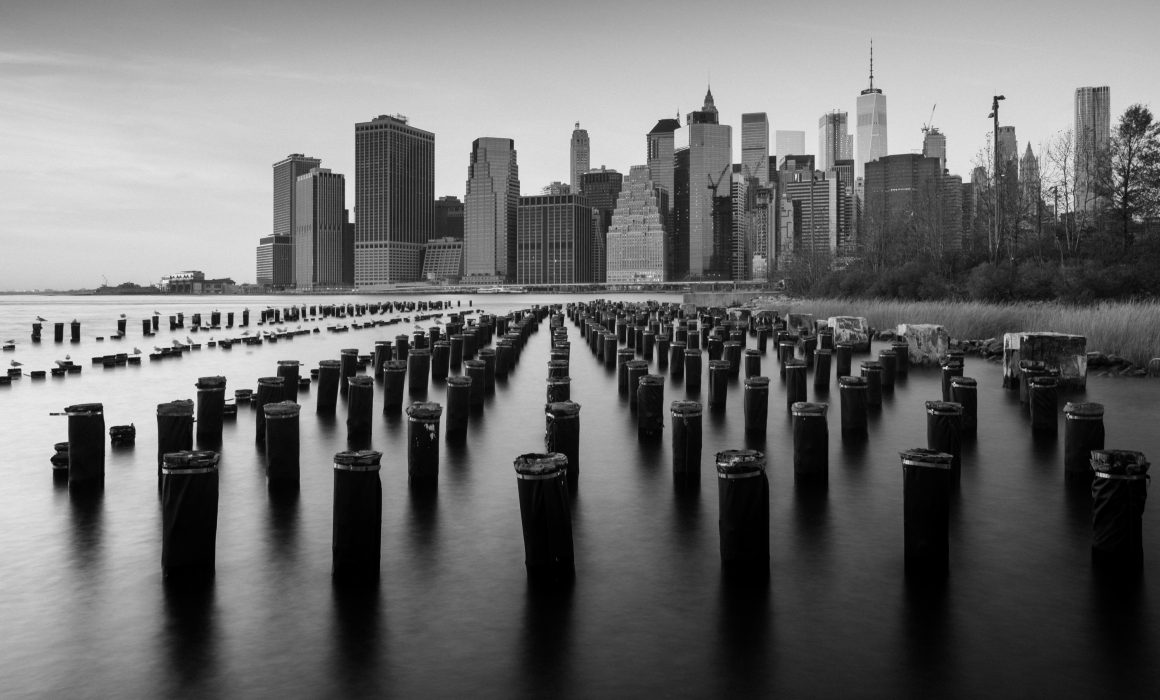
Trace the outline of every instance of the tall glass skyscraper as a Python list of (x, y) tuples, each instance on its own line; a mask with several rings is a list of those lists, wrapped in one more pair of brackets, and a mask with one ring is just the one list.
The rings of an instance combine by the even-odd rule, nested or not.
[[(320, 159), (294, 153), (273, 164), (273, 224), (272, 235), (282, 237), (293, 237), (295, 233), (295, 190), (297, 178), (320, 166)], [(289, 268), (283, 267), (282, 271), (289, 270), (289, 276), (281, 275), (276, 279), (272, 278), (265, 283), (281, 286), (292, 286), (295, 282), (295, 264), (292, 251)], [(276, 239), (285, 242), (286, 238)]]
[(295, 204), (295, 275), (298, 289), (311, 289), (349, 286), (353, 281), (345, 278), (344, 272), (353, 250), (346, 250), (344, 245), (345, 209), (345, 177), (324, 168), (314, 168), (308, 173), (300, 176), (296, 181)]
[(675, 131), (681, 127), (678, 119), (661, 119), (646, 136), (648, 176), (655, 186), (666, 192), (668, 201), (666, 216), (670, 214), (675, 204), (674, 170), (675, 164)]
[(707, 91), (702, 109), (687, 114), (687, 123), (689, 130), (689, 168), (688, 275), (694, 278), (729, 279), (731, 226), (731, 178), (732, 160), (731, 127), (718, 123), (718, 113), (711, 91)]
[(1094, 183), (1097, 174), (1096, 170), (1107, 151), (1110, 144), (1110, 88), (1106, 86), (1094, 87), (1078, 87), (1075, 92), (1075, 119), (1074, 128), (1076, 169), (1075, 180), (1075, 210), (1088, 211), (1099, 208)]
[(516, 149), (512, 139), (484, 137), (474, 140), (469, 166), (464, 207), (464, 277), (471, 281), (487, 284), (510, 282), (514, 280), (516, 272), (516, 229), (520, 190)]
[(367, 287), (419, 280), (421, 276), (420, 260), (422, 248), (434, 235), (434, 134), (409, 125), (406, 117), (381, 115), (369, 121), (355, 124), (355, 287)]
[(817, 157), (817, 166), (819, 170), (825, 171), (832, 167), (840, 160), (853, 159), (853, 139), (848, 133), (848, 113), (836, 110), (822, 115), (818, 122), (819, 146)]
[(767, 186), (769, 182), (769, 123), (766, 113), (742, 113), (742, 165), (741, 174), (746, 178), (756, 178), (761, 186)]
[(865, 164), (887, 155), (887, 102), (882, 90), (874, 87), (873, 68), (873, 48), (871, 43), (870, 56), (870, 64), (869, 87), (861, 91), (856, 103), (856, 125), (857, 151), (854, 158), (855, 178), (863, 178), (865, 173)]

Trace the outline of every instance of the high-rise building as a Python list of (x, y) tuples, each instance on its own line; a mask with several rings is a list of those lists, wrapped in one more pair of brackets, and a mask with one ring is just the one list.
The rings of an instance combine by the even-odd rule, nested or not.
[(887, 142), (887, 100), (881, 89), (874, 87), (873, 56), (873, 46), (871, 42), (870, 51), (869, 87), (861, 91), (856, 102), (856, 120), (857, 152), (855, 158), (854, 174), (856, 178), (864, 178), (865, 164), (886, 155), (888, 151)]
[(848, 132), (848, 112), (835, 110), (820, 116), (818, 123), (819, 149), (817, 156), (818, 169), (824, 171), (831, 167), (837, 160), (853, 159), (853, 139)]
[[(996, 179), (1001, 189), (1002, 195), (1002, 207), (1004, 212), (1011, 212), (1019, 191), (1019, 156), (1015, 126), (1000, 126), (998, 131), (997, 148), (997, 165), (1000, 169)], [(1010, 214), (1004, 213), (1002, 217), (1006, 218)]]
[[(744, 171), (744, 164), (733, 164), (730, 187), (731, 206), (730, 279), (736, 281), (750, 280), (752, 273), (752, 260), (755, 246), (751, 238), (749, 229), (750, 219), (749, 212), (753, 203), (750, 191), (756, 191), (761, 185), (756, 177), (748, 176)], [(768, 166), (768, 155), (764, 161)]]
[(1098, 209), (1107, 202), (1100, 202), (1095, 184), (1100, 176), (1099, 172), (1106, 160), (1111, 135), (1110, 90), (1108, 86), (1080, 87), (1075, 90), (1075, 114), (1074, 127), (1075, 149), (1075, 210), (1088, 211)]
[(674, 202), (671, 208), (672, 215), (667, 256), (667, 265), (666, 280), (683, 280), (689, 275), (689, 240), (690, 166), (690, 150), (687, 146), (674, 151), (673, 185), (674, 189)]
[(665, 281), (666, 237), (663, 212), (667, 193), (650, 180), (648, 165), (631, 166), (629, 175), (620, 191), (607, 236), (607, 265), (606, 282), (611, 283), (640, 283)]
[(1024, 154), (1020, 160), (1019, 171), (1019, 178), (1023, 207), (1035, 207), (1041, 195), (1041, 190), (1039, 162), (1028, 143)]
[(805, 138), (805, 131), (781, 130), (775, 131), (775, 144), (776, 170), (780, 170), (787, 155), (801, 155), (806, 153)]
[(931, 126), (925, 128), (922, 153), (925, 158), (938, 158), (940, 171), (946, 171), (946, 148), (947, 144), (945, 135), (935, 127)]
[[(294, 153), (273, 164), (273, 225), (272, 234), (276, 236), (293, 236), (295, 232), (295, 190), (297, 177), (321, 165), (320, 159)], [(294, 284), (295, 265), (291, 259), (290, 279), (279, 283), (279, 286)]]
[(822, 171), (812, 173), (798, 171), (803, 177), (784, 183), (782, 198), (783, 214), (780, 223), (780, 256), (779, 263), (789, 258), (804, 255), (833, 254), (838, 251), (839, 217), (842, 207), (839, 199), (840, 191), (838, 179), (827, 179)]
[(580, 124), (576, 121), (570, 144), (570, 178), (569, 182), (572, 192), (581, 194), (581, 175), (590, 169), (590, 146), (588, 132), (580, 128)]
[(591, 209), (579, 194), (520, 197), (517, 216), (515, 280), (517, 284), (592, 283), (591, 232), (593, 218)]
[(474, 140), (468, 172), (465, 201), (464, 252), (464, 276), (477, 283), (492, 284), (511, 282), (516, 274), (516, 221), (520, 190), (516, 149), (512, 139), (484, 137)]
[(269, 235), (261, 238), (256, 250), (256, 281), (259, 286), (280, 289), (286, 289), (294, 284), (294, 247), (293, 236), (287, 235)]
[(742, 166), (741, 173), (745, 178), (752, 177), (757, 178), (760, 186), (767, 186), (770, 180), (769, 173), (769, 123), (766, 113), (742, 113)]
[(867, 164), (865, 182), (865, 214), (871, 235), (877, 239), (900, 237), (914, 231), (931, 236), (927, 244), (939, 243), (944, 249), (956, 249), (961, 246), (963, 209), (961, 177), (944, 175), (936, 158), (926, 158), (919, 154), (898, 154), (884, 157)]
[(702, 109), (687, 114), (687, 123), (689, 130), (689, 200), (688, 275), (695, 278), (729, 279), (731, 225), (731, 184), (732, 154), (731, 127), (719, 124), (718, 113), (711, 91), (707, 91)]
[(369, 121), (355, 124), (355, 287), (364, 288), (418, 280), (421, 275), (420, 261), (422, 248), (434, 233), (434, 134), (410, 125), (403, 115), (381, 115)]
[(647, 164), (650, 180), (659, 188), (665, 190), (668, 196), (668, 205), (670, 213), (675, 205), (674, 171), (675, 163), (675, 131), (681, 127), (678, 119), (661, 119), (646, 136), (647, 152)]
[(354, 281), (346, 279), (344, 273), (347, 268), (347, 259), (353, 256), (353, 250), (347, 250), (344, 245), (346, 217), (345, 198), (345, 177), (328, 169), (315, 167), (297, 179), (295, 190), (295, 221), (294, 244), (295, 276), (297, 289), (310, 289), (348, 287)]
[(423, 265), (423, 278), (429, 281), (458, 281), (462, 275), (462, 263), (463, 241), (457, 238), (445, 237), (430, 240), (425, 247)]
[(450, 238), (462, 240), (464, 232), (464, 204), (456, 196), (448, 195), (435, 200), (435, 239)]
[(607, 259), (607, 247), (606, 238), (623, 184), (623, 175), (615, 170), (609, 170), (602, 166), (599, 170), (591, 170), (581, 175), (580, 186), (584, 198), (592, 209), (594, 218), (593, 225), (592, 257), (593, 261), (593, 282), (605, 282)]

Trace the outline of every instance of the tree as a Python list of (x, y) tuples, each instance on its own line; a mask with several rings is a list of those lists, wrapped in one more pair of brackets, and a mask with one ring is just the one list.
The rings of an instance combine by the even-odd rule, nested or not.
[(1160, 123), (1154, 121), (1151, 111), (1143, 105), (1135, 104), (1127, 109), (1120, 118), (1112, 136), (1107, 188), (1112, 210), (1120, 224), (1121, 241), (1125, 250), (1131, 246), (1132, 236), (1130, 229), (1132, 223), (1156, 210), (1160, 191)]

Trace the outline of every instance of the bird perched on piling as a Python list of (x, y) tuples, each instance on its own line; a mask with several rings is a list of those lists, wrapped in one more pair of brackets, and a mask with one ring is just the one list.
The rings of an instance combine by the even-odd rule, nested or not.
[(135, 345), (133, 349), (133, 354), (141, 354), (142, 351), (138, 348)]
[(16, 360), (11, 360), (9, 364), (13, 367), (18, 367), (22, 366), (22, 363)]
[(38, 315), (37, 317), (36, 315), (36, 320), (39, 322), (47, 322), (47, 319), (44, 318)]

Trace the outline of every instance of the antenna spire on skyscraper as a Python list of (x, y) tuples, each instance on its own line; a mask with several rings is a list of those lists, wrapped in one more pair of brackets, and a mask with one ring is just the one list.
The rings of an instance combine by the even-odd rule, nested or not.
[(870, 44), (870, 61), (869, 84), (869, 88), (873, 91), (873, 76), (874, 78), (873, 69), (873, 41), (871, 37)]

